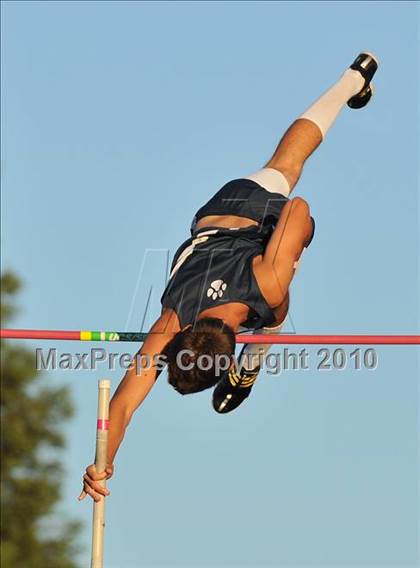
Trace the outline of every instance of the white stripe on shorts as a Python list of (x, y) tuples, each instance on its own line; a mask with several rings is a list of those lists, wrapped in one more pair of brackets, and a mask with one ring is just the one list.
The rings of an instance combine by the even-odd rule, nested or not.
[(245, 177), (244, 179), (248, 179), (254, 181), (268, 191), (274, 193), (279, 193), (287, 197), (288, 197), (291, 191), (290, 187), (284, 175), (279, 171), (273, 168), (262, 168), (262, 169), (252, 174)]

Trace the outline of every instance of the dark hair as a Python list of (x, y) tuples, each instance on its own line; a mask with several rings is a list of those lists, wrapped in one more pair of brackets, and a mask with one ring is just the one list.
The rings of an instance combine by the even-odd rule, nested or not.
[[(219, 365), (215, 362), (223, 356), (229, 367), (234, 351), (236, 342), (235, 334), (231, 327), (224, 323), (222, 319), (206, 317), (197, 321), (195, 325), (177, 333), (173, 339), (167, 344), (164, 350), (168, 368), (168, 382), (181, 394), (189, 394), (201, 391), (216, 385), (221, 378)], [(199, 363), (206, 361), (205, 366)]]

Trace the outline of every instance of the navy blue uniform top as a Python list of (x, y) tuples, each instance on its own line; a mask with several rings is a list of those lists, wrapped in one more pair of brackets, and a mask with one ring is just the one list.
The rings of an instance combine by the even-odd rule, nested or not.
[[(200, 313), (212, 307), (235, 302), (243, 303), (250, 308), (250, 317), (241, 325), (254, 329), (276, 322), (275, 315), (263, 296), (253, 272), (252, 261), (257, 256), (263, 254), (281, 211), (288, 199), (280, 194), (268, 192), (252, 180), (240, 179), (229, 182), (196, 213), (191, 230), (192, 236), (179, 247), (172, 262), (170, 279), (161, 299), (163, 308), (172, 308), (177, 314), (182, 328), (189, 324), (193, 324)], [(195, 231), (195, 223), (206, 215), (232, 215), (249, 218), (259, 222), (258, 226), (237, 229), (215, 228), (208, 227)]]

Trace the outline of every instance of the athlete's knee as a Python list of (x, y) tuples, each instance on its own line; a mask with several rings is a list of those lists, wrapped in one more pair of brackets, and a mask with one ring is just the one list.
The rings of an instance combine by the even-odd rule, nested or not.
[(292, 201), (290, 206), (294, 208), (293, 220), (301, 237), (301, 241), (298, 247), (302, 246), (302, 250), (299, 254), (299, 258), (303, 249), (308, 248), (313, 239), (315, 231), (315, 222), (311, 214), (309, 205), (302, 197), (296, 197)]
[(298, 197), (294, 197), (291, 201), (291, 206), (293, 211), (303, 217), (309, 217), (310, 215), (310, 207), (307, 201), (301, 197), (296, 196)]
[(287, 204), (290, 208), (290, 215), (288, 216), (288, 220), (293, 228), (295, 237), (294, 244), (299, 250), (299, 257), (301, 253), (301, 247), (306, 248), (312, 239), (314, 231), (314, 223), (310, 213), (310, 207), (307, 201), (300, 197), (295, 197)]

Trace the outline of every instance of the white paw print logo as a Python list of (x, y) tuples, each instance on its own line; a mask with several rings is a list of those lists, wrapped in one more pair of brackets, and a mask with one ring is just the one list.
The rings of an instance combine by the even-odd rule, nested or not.
[(227, 285), (223, 280), (219, 279), (214, 281), (210, 284), (210, 288), (207, 291), (207, 297), (211, 297), (214, 301), (215, 300), (222, 297), (227, 287)]

